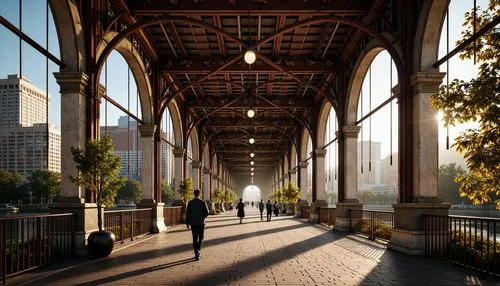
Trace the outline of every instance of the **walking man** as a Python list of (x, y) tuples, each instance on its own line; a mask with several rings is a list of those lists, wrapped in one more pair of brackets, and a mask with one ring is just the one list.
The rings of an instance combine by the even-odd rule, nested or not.
[(208, 208), (205, 201), (199, 199), (200, 190), (196, 189), (194, 191), (194, 198), (188, 202), (186, 214), (186, 223), (188, 230), (191, 226), (192, 235), (193, 239), (193, 248), (195, 255), (195, 260), (199, 260), (202, 243), (204, 237), (204, 233), (205, 219), (209, 213)]
[(272, 217), (273, 207), (273, 206), (270, 200), (269, 199), (266, 205), (267, 217), (267, 221), (270, 221)]
[(258, 204), (258, 206), (260, 213), (261, 221), (263, 221), (263, 213), (265, 206), (262, 199), (261, 200)]

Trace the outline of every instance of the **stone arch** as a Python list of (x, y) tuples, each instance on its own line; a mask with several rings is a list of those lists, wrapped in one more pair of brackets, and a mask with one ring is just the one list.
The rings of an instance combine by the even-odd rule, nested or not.
[(424, 6), (422, 7), (418, 22), (414, 45), (414, 62), (413, 66), (415, 72), (420, 71), (434, 71), (438, 70), (432, 66), (438, 60), (439, 48), (442, 27), (446, 16), (446, 11), (450, 0), (434, 0), (432, 1), (424, 1)]
[(205, 144), (202, 151), (202, 159), (201, 157), (202, 162), (202, 166), (207, 169), (211, 169), (210, 160), (210, 153), (208, 144)]
[(381, 46), (376, 45), (370, 47), (364, 54), (359, 57), (356, 63), (354, 70), (354, 74), (351, 76), (348, 87), (347, 96), (348, 96), (345, 115), (345, 125), (352, 126), (356, 125), (357, 117), (357, 111), (360, 94), (365, 76), (372, 62), (377, 55), (384, 50)]
[(177, 149), (178, 148), (182, 148), (183, 144), (183, 128), (179, 109), (177, 104), (175, 100), (172, 100), (167, 106), (168, 109), (171, 117), (172, 125), (174, 133), (174, 138), (175, 142), (174, 143)]
[(300, 140), (300, 146), (299, 159), (301, 162), (304, 161), (308, 158), (309, 154), (307, 154), (308, 142), (308, 141), (310, 137), (308, 132), (307, 129), (304, 128), (301, 135)]
[[(333, 108), (332, 104), (328, 101), (325, 100), (321, 108), (318, 118), (316, 133), (317, 144), (316, 145), (318, 149), (320, 149), (324, 147), (328, 142), (325, 142), (325, 140), (326, 130), (330, 113), (331, 108)], [(335, 120), (339, 121), (337, 116)], [(336, 116), (339, 113), (335, 112)]]
[(297, 159), (297, 150), (294, 143), (293, 145), (292, 143), (290, 150), (290, 165), (292, 169), (297, 167), (298, 164)]
[(50, 0), (49, 2), (57, 32), (58, 39), (60, 50), (60, 57), (65, 66), (61, 71), (82, 72), (86, 72), (86, 59), (85, 40), (83, 27), (77, 5), (75, 1), (65, 0)]
[(192, 146), (192, 160), (195, 161), (199, 161), (201, 160), (200, 155), (200, 151), (198, 133), (196, 129), (194, 129), (192, 133), (191, 131), (190, 137)]
[[(119, 52), (128, 64), (136, 82), (141, 104), (142, 118), (146, 123), (153, 124), (153, 113), (152, 92), (152, 88), (146, 68), (145, 64), (142, 60), (141, 56), (133, 46), (132, 42), (127, 39), (124, 39), (116, 45), (115, 50)], [(97, 49), (97, 56), (99, 56), (107, 45), (118, 33), (116, 32), (107, 32), (100, 42)]]

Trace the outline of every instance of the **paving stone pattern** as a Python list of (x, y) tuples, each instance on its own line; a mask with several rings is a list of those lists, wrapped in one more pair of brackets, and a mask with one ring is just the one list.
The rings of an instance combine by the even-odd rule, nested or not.
[(183, 226), (178, 226), (165, 233), (146, 236), (124, 244), (107, 259), (92, 260), (79, 258), (65, 263), (45, 268), (8, 280), (8, 285), (278, 285), (500, 285), (497, 278), (429, 258), (409, 256), (386, 249), (385, 245), (350, 234), (334, 232), (325, 227), (287, 216), (273, 217), (271, 222), (261, 222), (255, 208), (247, 207), (244, 223), (240, 224), (233, 211), (208, 218), (200, 261), (194, 261), (191, 243), (191, 233)]

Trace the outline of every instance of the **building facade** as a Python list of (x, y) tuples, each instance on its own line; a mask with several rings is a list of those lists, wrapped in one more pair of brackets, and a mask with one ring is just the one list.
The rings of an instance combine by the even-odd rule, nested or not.
[(31, 83), (27, 78), (16, 75), (8, 75), (7, 79), (0, 79), (0, 169), (3, 169), (19, 173), (24, 181), (28, 180), (32, 173), (37, 170), (46, 169), (60, 173), (61, 169), (61, 131), (57, 126), (46, 123), (48, 114), (47, 107), (50, 99), (45, 92)]

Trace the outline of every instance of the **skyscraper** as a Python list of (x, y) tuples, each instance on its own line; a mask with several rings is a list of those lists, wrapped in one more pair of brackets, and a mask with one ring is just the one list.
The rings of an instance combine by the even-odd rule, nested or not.
[[(55, 172), (60, 172), (61, 166), (61, 159), (60, 155), (61, 145), (61, 132), (57, 127), (46, 123), (48, 113), (47, 106), (49, 99), (45, 92), (34, 85), (27, 78), (16, 75), (8, 75), (7, 79), (0, 79), (0, 169), (21, 173), (23, 180), (27, 180), (33, 171), (43, 169), (48, 169)], [(49, 145), (47, 149), (47, 142)]]

